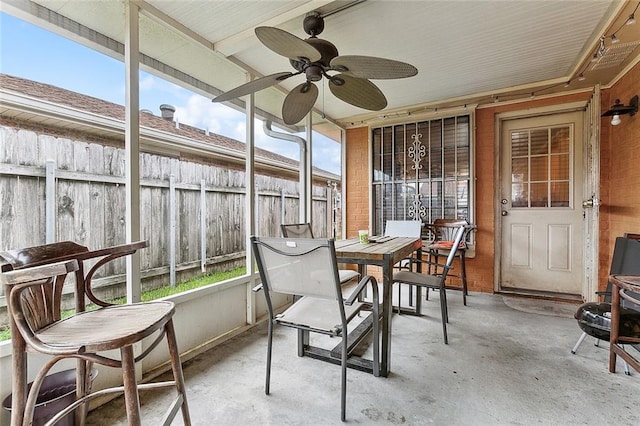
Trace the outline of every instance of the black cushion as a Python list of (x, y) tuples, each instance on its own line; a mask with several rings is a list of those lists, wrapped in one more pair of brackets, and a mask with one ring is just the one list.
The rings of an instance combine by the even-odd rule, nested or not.
[[(575, 317), (581, 329), (588, 334), (599, 339), (609, 341), (611, 324), (611, 303), (585, 303), (578, 308)], [(640, 338), (640, 312), (636, 310), (627, 308), (622, 308), (619, 335), (629, 337), (636, 337)]]

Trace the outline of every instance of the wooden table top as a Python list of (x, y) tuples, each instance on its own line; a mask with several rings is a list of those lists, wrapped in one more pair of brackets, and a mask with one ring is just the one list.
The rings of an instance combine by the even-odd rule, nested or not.
[(422, 247), (422, 240), (419, 238), (403, 237), (396, 237), (380, 243), (369, 242), (371, 243), (361, 244), (358, 238), (344, 240), (340, 240), (335, 242), (336, 255), (339, 261), (343, 259), (347, 259), (355, 261), (361, 261), (364, 263), (381, 263), (385, 260), (385, 256), (391, 256), (394, 262), (401, 260)]
[(611, 275), (609, 278), (612, 283), (620, 287), (633, 292), (640, 292), (640, 276), (622, 275)]

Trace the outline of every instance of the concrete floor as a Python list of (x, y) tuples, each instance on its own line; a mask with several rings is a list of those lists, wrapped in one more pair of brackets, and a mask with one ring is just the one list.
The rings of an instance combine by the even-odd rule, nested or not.
[[(509, 298), (498, 295), (471, 294), (465, 307), (458, 292), (450, 292), (449, 346), (443, 344), (437, 296), (423, 306), (425, 317), (394, 315), (391, 372), (388, 378), (376, 378), (369, 374), (353, 370), (348, 371), (347, 400), (347, 423), (369, 425), (381, 424), (432, 425), (596, 425), (601, 424), (640, 425), (640, 372), (625, 377), (620, 360), (616, 374), (608, 373), (608, 344), (604, 341), (599, 349), (589, 337), (574, 356), (570, 352), (581, 333), (572, 315), (576, 305)], [(187, 362), (184, 367), (192, 422), (197, 425), (340, 425), (340, 367), (317, 360), (297, 357), (295, 348), (296, 330), (279, 328), (275, 337), (270, 396), (264, 394), (267, 325), (263, 324)], [(157, 425), (172, 394), (149, 390), (141, 395), (144, 425)], [(126, 425), (121, 397), (89, 413), (89, 425)], [(180, 417), (173, 424), (183, 424)]]

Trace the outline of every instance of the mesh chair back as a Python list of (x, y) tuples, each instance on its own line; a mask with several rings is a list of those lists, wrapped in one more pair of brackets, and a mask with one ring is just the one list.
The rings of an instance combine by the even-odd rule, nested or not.
[(288, 238), (314, 238), (312, 230), (310, 223), (302, 223), (298, 224), (281, 224), (281, 229), (283, 237)]
[[(640, 241), (634, 238), (624, 237), (616, 237), (614, 250), (609, 275), (640, 275)], [(605, 302), (611, 302), (611, 284), (607, 283), (607, 291), (605, 294)], [(640, 296), (638, 293), (628, 293), (632, 295)], [(637, 307), (630, 306), (637, 309)]]
[(422, 222), (418, 220), (387, 220), (385, 226), (385, 236), (402, 237), (413, 237), (418, 238), (421, 236), (422, 226)]
[(252, 237), (252, 241), (255, 252), (262, 283), (266, 290), (281, 293), (315, 297), (336, 300), (341, 299), (341, 293), (333, 240), (312, 239), (257, 237)]

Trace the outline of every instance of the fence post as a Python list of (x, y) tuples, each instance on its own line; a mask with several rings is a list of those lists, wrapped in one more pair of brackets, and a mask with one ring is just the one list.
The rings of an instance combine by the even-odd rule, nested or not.
[(203, 178), (201, 181), (200, 194), (200, 217), (201, 239), (201, 272), (204, 273), (206, 272), (206, 262), (207, 240), (206, 217), (207, 219), (206, 200), (205, 181)]
[(56, 190), (56, 164), (55, 160), (46, 160), (45, 181), (46, 192), (45, 199), (45, 242), (48, 244), (56, 241), (56, 207), (57, 203)]
[(284, 191), (284, 187), (280, 189), (281, 195), (280, 194), (281, 200), (281, 224), (285, 224), (286, 204), (285, 206), (286, 200)]
[(176, 208), (175, 175), (171, 174), (169, 177), (169, 250), (170, 285), (171, 287), (175, 287), (176, 283), (176, 248), (175, 250), (176, 242)]

